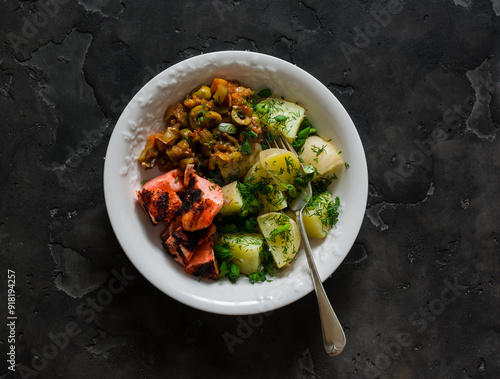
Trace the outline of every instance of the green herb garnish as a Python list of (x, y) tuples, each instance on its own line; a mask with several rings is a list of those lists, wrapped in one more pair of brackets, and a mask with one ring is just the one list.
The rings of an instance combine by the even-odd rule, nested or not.
[(254, 138), (258, 138), (258, 134), (252, 131), (253, 130), (249, 130), (245, 133), (250, 137)]
[(243, 154), (250, 155), (251, 153), (251, 148), (249, 143), (248, 140), (245, 140), (245, 141), (241, 147), (240, 146), (240, 150)]
[(266, 275), (273, 276), (274, 272), (274, 261), (271, 253), (267, 244), (268, 243), (264, 243), (263, 247), (259, 254), (261, 261), (261, 266), (259, 270), (249, 275), (249, 279), (252, 284), (259, 282), (263, 282), (266, 281), (271, 282), (271, 280), (267, 279)]
[(257, 96), (261, 97), (266, 98), (272, 95), (271, 91), (270, 90), (266, 88), (267, 89), (264, 89), (257, 93)]
[(290, 223), (286, 223), (286, 224), (280, 226), (271, 232), (270, 236), (271, 240), (273, 240), (280, 234), (286, 231), (290, 228)]

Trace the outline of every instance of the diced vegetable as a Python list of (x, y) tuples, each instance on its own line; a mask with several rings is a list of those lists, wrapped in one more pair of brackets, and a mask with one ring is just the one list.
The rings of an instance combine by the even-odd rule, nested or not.
[(211, 92), (216, 103), (223, 103), (229, 90), (229, 84), (226, 80), (219, 78), (215, 78), (212, 84), (211, 88)]
[(262, 122), (272, 131), (281, 130), (290, 143), (295, 139), (299, 126), (303, 119), (305, 114), (305, 109), (298, 105), (281, 99), (269, 98), (259, 103), (256, 108)]
[(239, 152), (217, 152), (215, 155), (215, 161), (220, 170), (223, 177), (226, 181), (239, 177), (241, 173), (241, 169), (243, 160), (242, 154)]
[(300, 232), (296, 222), (285, 214), (280, 212), (271, 212), (257, 217), (257, 221), (259, 228), (267, 243), (274, 259), (275, 264), (277, 268), (281, 268), (287, 265), (295, 256), (298, 251), (301, 241)]
[(241, 194), (238, 188), (238, 183), (239, 182), (235, 181), (231, 183), (222, 187), (223, 196), (224, 200), (224, 204), (219, 212), (220, 215), (234, 215), (240, 212), (243, 206), (243, 199)]
[(309, 136), (306, 140), (302, 151), (299, 155), (305, 165), (311, 165), (316, 169), (318, 176), (323, 176), (331, 173), (345, 164), (337, 149), (332, 143), (327, 141), (320, 137), (316, 136)]
[(234, 263), (238, 265), (241, 273), (249, 275), (257, 271), (261, 262), (260, 258), (260, 254), (264, 241), (263, 237), (259, 234), (243, 233), (238, 233), (236, 234), (227, 234), (223, 235), (219, 242), (221, 244), (226, 244), (229, 246), (230, 252), (234, 259)]

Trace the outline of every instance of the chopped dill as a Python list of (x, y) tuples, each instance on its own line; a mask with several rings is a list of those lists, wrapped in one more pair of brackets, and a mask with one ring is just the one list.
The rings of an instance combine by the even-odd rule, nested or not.
[(271, 232), (270, 237), (274, 241), (276, 237), (281, 234), (288, 230), (290, 227), (290, 223), (286, 223), (286, 224), (280, 226)]

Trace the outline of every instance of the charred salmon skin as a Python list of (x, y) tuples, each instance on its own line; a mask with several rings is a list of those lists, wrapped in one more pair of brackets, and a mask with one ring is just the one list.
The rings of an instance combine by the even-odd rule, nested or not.
[(182, 206), (181, 200), (175, 191), (166, 191), (159, 189), (155, 189), (151, 190), (147, 189), (143, 189), (142, 191), (136, 191), (138, 199), (141, 205), (150, 218), (154, 225), (164, 222), (170, 222), (177, 217), (177, 212)]
[(185, 270), (187, 273), (206, 278), (215, 280), (219, 279), (219, 269), (215, 257), (213, 249), (213, 240), (211, 236), (207, 240), (197, 247), (190, 261)]
[(168, 253), (171, 254), (176, 261), (183, 266), (186, 267), (190, 261), (196, 249), (210, 237), (214, 233), (216, 229), (215, 225), (212, 224), (207, 228), (191, 232), (187, 231), (180, 227), (173, 231), (166, 241), (162, 242)]

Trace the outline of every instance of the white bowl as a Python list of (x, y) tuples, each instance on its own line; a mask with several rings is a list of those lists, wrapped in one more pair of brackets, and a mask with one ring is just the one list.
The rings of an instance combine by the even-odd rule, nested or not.
[(135, 96), (126, 107), (118, 121), (111, 137), (106, 156), (104, 174), (104, 186), (106, 205), (113, 229), (123, 249), (136, 268), (155, 286), (169, 296), (189, 306), (213, 313), (235, 315), (252, 314), (270, 311), (294, 302), (313, 290), (306, 259), (303, 251), (299, 252), (295, 261), (284, 270), (276, 271), (271, 282), (252, 284), (245, 278), (241, 278), (235, 285), (225, 278), (218, 281), (203, 280), (187, 274), (163, 249), (160, 238), (161, 226), (154, 227), (136, 201), (135, 191), (141, 187), (141, 181), (157, 176), (159, 172), (154, 170), (144, 171), (136, 160), (145, 143), (147, 136), (163, 128), (162, 117), (167, 106), (181, 101), (186, 94), (203, 84), (210, 84), (215, 77), (237, 80), (240, 84), (258, 91), (268, 87), (274, 94), (283, 96), (288, 100), (297, 101), (306, 108), (307, 114), (323, 138), (332, 138), (344, 159), (350, 166), (334, 184), (331, 188), (333, 195), (341, 198), (341, 210), (337, 227), (332, 230), (325, 240), (311, 240), (316, 263), (322, 280), (328, 278), (342, 262), (352, 246), (360, 229), (366, 206), (368, 185), (367, 165), (361, 141), (352, 120), (335, 96), (313, 76), (294, 65), (274, 57), (252, 52), (234, 51), (226, 51), (200, 55), (173, 65), (149, 81)]

